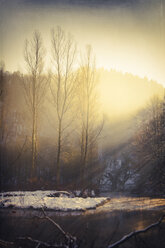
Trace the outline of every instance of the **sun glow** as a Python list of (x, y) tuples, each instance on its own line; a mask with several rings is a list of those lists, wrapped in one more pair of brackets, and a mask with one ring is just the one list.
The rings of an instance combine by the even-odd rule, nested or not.
[[(150, 80), (155, 80), (165, 86), (165, 73), (164, 69), (165, 59), (164, 55), (165, 51), (164, 43), (165, 39), (165, 35), (160, 29), (164, 24), (159, 15), (159, 5), (154, 4), (145, 10), (145, 4), (143, 10), (124, 8), (123, 7), (109, 8), (71, 7), (60, 5), (55, 5), (44, 7), (41, 4), (39, 8), (35, 6), (16, 5), (13, 0), (13, 5), (5, 3), (1, 6), (0, 12), (3, 25), (0, 26), (0, 32), (4, 35), (1, 44), (1, 59), (5, 61), (6, 70), (26, 72), (23, 53), (25, 38), (29, 39), (35, 30), (39, 30), (41, 33), (46, 52), (45, 59), (45, 72), (52, 70), (51, 51), (51, 29), (59, 24), (66, 32), (72, 33), (77, 45), (77, 65), (79, 65), (80, 55), (84, 50), (86, 44), (91, 44), (96, 58), (96, 69), (103, 68), (110, 71), (112, 69), (125, 74), (131, 73), (142, 78), (146, 77)], [(105, 72), (99, 79), (100, 83), (99, 88), (101, 101), (105, 111), (120, 115), (125, 112), (130, 112), (134, 109), (139, 107), (140, 103), (144, 103), (145, 96), (150, 94), (141, 88), (137, 91), (138, 82), (136, 85), (127, 82), (130, 78), (120, 75), (119, 79), (118, 77), (111, 74), (110, 78), (106, 78)], [(123, 86), (120, 82), (123, 81)]]
[(114, 70), (108, 71), (109, 70), (99, 69), (100, 80), (99, 89), (102, 106), (105, 112), (112, 116), (117, 118), (125, 115), (129, 115), (143, 107), (147, 104), (152, 96), (156, 94), (161, 97), (163, 97), (163, 86), (159, 85), (154, 81), (150, 81), (145, 77), (141, 78), (130, 73), (125, 73)]
[[(151, 5), (150, 8), (139, 12), (138, 8), (133, 10), (119, 7), (113, 8), (94, 8), (70, 7), (59, 5), (54, 5), (45, 7), (41, 6), (37, 8), (29, 5), (27, 6), (14, 4), (14, 0), (12, 4), (7, 3), (2, 5), (1, 12), (2, 25), (0, 27), (0, 32), (3, 36), (0, 49), (1, 54), (1, 58), (5, 63), (8, 71), (24, 70), (23, 55), (24, 40), (30, 37), (35, 30), (39, 30), (42, 35), (47, 55), (45, 59), (46, 65), (46, 69), (51, 67), (50, 55), (51, 51), (50, 44), (51, 46), (50, 33), (52, 28), (58, 25), (62, 27), (67, 32), (73, 34), (74, 38), (77, 43), (78, 53), (83, 50), (86, 44), (91, 44), (96, 57), (96, 64), (98, 68), (102, 67), (109, 70), (114, 69), (125, 72), (129, 72), (135, 75), (142, 77), (146, 76), (150, 79), (154, 79), (163, 84), (165, 83), (165, 74), (164, 69), (165, 59), (163, 55), (165, 51), (164, 44), (165, 39), (163, 31), (160, 30), (160, 23), (164, 24), (164, 21), (158, 20), (162, 17), (159, 14), (159, 4)], [(153, 18), (156, 14), (157, 19)], [(10, 13), (10, 8), (13, 11)]]

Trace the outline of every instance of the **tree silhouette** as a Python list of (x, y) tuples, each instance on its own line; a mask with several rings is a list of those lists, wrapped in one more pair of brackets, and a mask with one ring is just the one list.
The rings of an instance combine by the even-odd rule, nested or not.
[(62, 150), (64, 142), (65, 132), (71, 123), (68, 119), (68, 114), (72, 106), (75, 94), (76, 82), (76, 78), (77, 78), (76, 74), (74, 70), (74, 66), (76, 53), (76, 45), (71, 35), (69, 34), (67, 35), (60, 27), (56, 27), (58, 28), (52, 30), (52, 35), (51, 33), (52, 41), (52, 53), (53, 71), (51, 79), (50, 88), (52, 95), (53, 101), (52, 101), (56, 116), (57, 120), (57, 142), (56, 165), (56, 181), (58, 185), (60, 182), (60, 166), (61, 162)]
[(25, 99), (30, 111), (31, 119), (31, 127), (32, 131), (31, 138), (31, 147), (32, 165), (31, 163), (32, 169), (32, 175), (33, 177), (36, 169), (37, 160), (38, 130), (38, 121), (40, 110), (42, 106), (43, 103), (46, 90), (47, 83), (47, 79), (43, 76), (44, 56), (45, 52), (44, 51), (41, 35), (38, 31), (35, 31), (31, 40), (26, 40), (24, 51), (24, 56), (28, 73), (28, 75), (24, 76), (23, 80), (23, 84), (25, 95)]

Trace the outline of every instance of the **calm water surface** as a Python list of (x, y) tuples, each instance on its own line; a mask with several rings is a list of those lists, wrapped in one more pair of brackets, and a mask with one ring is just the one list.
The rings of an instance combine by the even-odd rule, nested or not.
[[(48, 211), (47, 214), (64, 228), (64, 230), (70, 233), (78, 238), (79, 246), (89, 248), (93, 247), (98, 248), (102, 248), (118, 240), (130, 232), (133, 231), (142, 229), (154, 222), (156, 222), (165, 211), (165, 199), (154, 199), (143, 197), (113, 197), (111, 201), (100, 207), (95, 210), (89, 210), (85, 212), (68, 212), (68, 213)], [(33, 238), (45, 241), (53, 242), (57, 240), (63, 239), (55, 228), (48, 220), (43, 219), (39, 219), (35, 216), (42, 216), (42, 212), (38, 210), (28, 210), (0, 209), (0, 239), (13, 240), (19, 236), (30, 236)], [(148, 237), (149, 242), (156, 243), (155, 248), (165, 247), (165, 228), (155, 228), (154, 231), (148, 233), (143, 241), (143, 245)], [(129, 247), (135, 247), (134, 243)]]

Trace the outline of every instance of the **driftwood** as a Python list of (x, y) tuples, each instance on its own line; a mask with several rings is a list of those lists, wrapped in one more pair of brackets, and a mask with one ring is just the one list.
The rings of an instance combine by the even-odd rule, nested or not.
[(43, 208), (42, 207), (42, 211), (44, 215), (44, 218), (50, 221), (61, 233), (64, 237), (67, 245), (69, 246), (67, 247), (76, 247), (76, 241), (77, 241), (76, 237), (74, 237), (69, 233), (65, 232), (59, 224), (58, 224), (48, 216), (46, 214)]
[(165, 215), (163, 215), (157, 222), (150, 225), (143, 229), (129, 233), (129, 234), (124, 236), (123, 238), (116, 242), (108, 246), (108, 248), (115, 248), (122, 244), (134, 236), (135, 236), (141, 233), (144, 233), (153, 228), (161, 224), (163, 220), (165, 217)]

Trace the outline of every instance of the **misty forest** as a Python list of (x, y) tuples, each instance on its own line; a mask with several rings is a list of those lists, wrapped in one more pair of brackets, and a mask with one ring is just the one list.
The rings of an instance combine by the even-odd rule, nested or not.
[(164, 72), (165, 52), (165, 25), (164, 12), (165, 2), (161, 0), (156, 3), (152, 0), (140, 1), (127, 0), (123, 1), (52, 1), (32, 0), (12, 1), (0, 1), (1, 24), (0, 29), (0, 183), (0, 247), (19, 248), (39, 247), (78, 248), (105, 248), (120, 247), (163, 248), (165, 244), (165, 117), (165, 76)]

